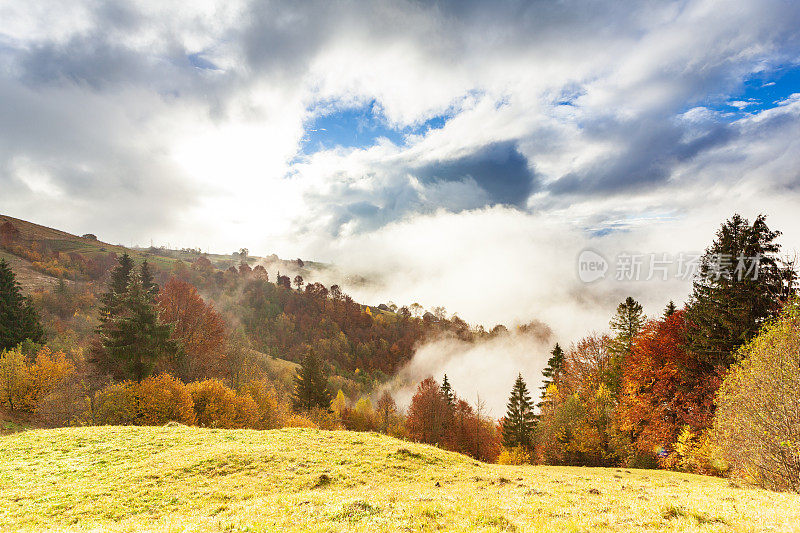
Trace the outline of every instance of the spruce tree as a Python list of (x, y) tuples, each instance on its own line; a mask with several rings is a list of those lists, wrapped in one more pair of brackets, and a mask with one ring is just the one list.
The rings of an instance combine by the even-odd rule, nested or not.
[(725, 222), (717, 233), (715, 239), (700, 260), (700, 267), (693, 283), (693, 292), (687, 308), (687, 348), (710, 373), (716, 368), (727, 368), (735, 359), (737, 349), (753, 337), (765, 321), (777, 315), (783, 304), (794, 292), (795, 273), (792, 265), (783, 264), (778, 256), (780, 245), (774, 241), (781, 233), (769, 229), (764, 215), (760, 215), (751, 223), (736, 213), (731, 219)]
[(124, 294), (116, 296), (115, 314), (109, 317), (99, 328), (101, 348), (97, 354), (100, 358), (103, 366), (112, 372), (116, 377), (140, 381), (150, 375), (159, 359), (179, 359), (182, 352), (180, 345), (170, 338), (172, 331), (172, 325), (159, 323), (157, 310), (150, 296), (142, 285), (140, 274), (134, 272), (130, 277), (128, 288)]
[(673, 315), (677, 310), (677, 308), (674, 302), (675, 301), (670, 300), (666, 307), (664, 312), (663, 315), (664, 318), (667, 318)]
[(557, 342), (556, 344), (551, 352), (551, 356), (542, 372), (543, 378), (541, 389), (541, 399), (537, 406), (537, 407), (541, 408), (545, 401), (548, 387), (553, 383), (556, 382), (563, 366), (564, 360), (564, 351)]
[(615, 395), (621, 389), (623, 366), (631, 351), (634, 339), (639, 333), (644, 325), (645, 320), (642, 305), (630, 296), (617, 306), (616, 314), (610, 322), (610, 327), (615, 334), (609, 349), (611, 356), (611, 365), (605, 380), (609, 388)]
[(4, 260), (0, 258), (0, 352), (12, 348), (27, 339), (37, 343), (44, 341), (44, 333), (36, 311), (30, 299), (23, 296), (20, 287), (10, 266)]
[(527, 449), (532, 448), (532, 435), (535, 424), (535, 416), (533, 412), (533, 404), (522, 376), (519, 374), (513, 387), (507, 406), (507, 412), (503, 424), (503, 445), (508, 448), (512, 448), (516, 446), (522, 446)]
[(154, 300), (159, 291), (159, 286), (155, 282), (148, 263), (145, 259), (141, 265), (140, 270), (141, 283), (145, 292), (150, 298)]
[(102, 323), (116, 315), (119, 311), (120, 302), (128, 290), (134, 265), (133, 261), (126, 251), (118, 260), (119, 264), (111, 271), (108, 286), (107, 292), (101, 296), (101, 308), (100, 317)]
[(455, 395), (449, 382), (446, 374), (445, 373), (441, 387), (441, 392), (443, 397), (449, 406), (453, 409), (455, 402)]
[(293, 409), (298, 412), (307, 411), (316, 407), (326, 411), (330, 410), (332, 399), (328, 384), (319, 360), (311, 349), (304, 358), (295, 378), (294, 389), (292, 397)]

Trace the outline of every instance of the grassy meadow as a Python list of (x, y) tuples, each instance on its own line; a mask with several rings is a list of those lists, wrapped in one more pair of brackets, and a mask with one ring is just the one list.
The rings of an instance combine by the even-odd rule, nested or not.
[(458, 454), (374, 434), (298, 429), (266, 431), (205, 429), (176, 427), (96, 427), (25, 431), (0, 437), (0, 527), (2, 531), (435, 531), (800, 531), (800, 495), (736, 487), (727, 480), (661, 471), (574, 467), (506, 466), (483, 464)]

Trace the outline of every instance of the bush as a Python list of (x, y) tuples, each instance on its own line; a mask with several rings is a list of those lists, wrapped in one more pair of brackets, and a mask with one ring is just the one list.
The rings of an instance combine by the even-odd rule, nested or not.
[(258, 414), (257, 429), (273, 429), (281, 427), (283, 418), (278, 405), (277, 395), (273, 387), (269, 386), (264, 380), (250, 381), (244, 388), (245, 393), (250, 396), (258, 407)]
[(135, 425), (137, 420), (136, 395), (136, 384), (129, 381), (113, 384), (97, 392), (95, 396), (94, 423), (101, 425)]
[(317, 429), (318, 427), (315, 422), (308, 418), (302, 415), (296, 414), (291, 414), (286, 420), (283, 427), (289, 427), (308, 428)]
[(99, 424), (112, 425), (162, 425), (170, 421), (191, 425), (195, 423), (195, 416), (192, 403), (192, 398), (186, 386), (179, 380), (167, 374), (148, 377), (140, 383), (127, 381), (110, 385), (97, 393), (95, 400), (95, 422)]
[(523, 446), (518, 445), (512, 448), (503, 447), (497, 461), (498, 464), (509, 465), (523, 465), (531, 463), (531, 455)]
[(162, 425), (170, 421), (191, 425), (195, 425), (195, 416), (192, 397), (184, 384), (176, 378), (168, 374), (148, 377), (136, 386), (137, 410), (136, 425)]
[(217, 380), (207, 380), (189, 384), (188, 389), (193, 401), (197, 424), (202, 427), (219, 428), (239, 428), (256, 427), (259, 419), (259, 413), (258, 406), (250, 396), (240, 396)]
[(43, 347), (39, 349), (34, 363), (30, 363), (24, 354), (21, 346), (4, 352), (0, 356), (0, 405), (4, 405), (10, 409), (32, 413), (38, 408), (40, 400), (45, 396), (60, 387), (74, 372), (74, 366), (67, 360), (62, 352), (53, 353), (49, 348)]
[(785, 308), (778, 319), (762, 329), (759, 335), (739, 351), (740, 362), (733, 365), (718, 392), (715, 425), (716, 437), (724, 456), (736, 474), (762, 487), (774, 490), (789, 490), (800, 492), (800, 303), (796, 300)]

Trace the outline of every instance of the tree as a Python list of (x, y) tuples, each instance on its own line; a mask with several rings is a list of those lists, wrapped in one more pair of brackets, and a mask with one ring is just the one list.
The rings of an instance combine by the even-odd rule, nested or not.
[(324, 411), (330, 411), (332, 399), (328, 384), (320, 363), (314, 352), (310, 350), (303, 359), (301, 366), (296, 375), (292, 400), (293, 407), (297, 412), (308, 411), (318, 407)]
[(377, 402), (377, 414), (379, 426), (382, 432), (387, 433), (393, 424), (393, 420), (397, 415), (397, 406), (394, 399), (388, 391), (384, 391)]
[(145, 293), (154, 300), (159, 291), (159, 287), (158, 284), (154, 282), (153, 276), (147, 261), (145, 259), (140, 267), (140, 274), (142, 287)]
[(408, 411), (407, 426), (410, 437), (414, 440), (430, 444), (444, 444), (446, 435), (446, 422), (449, 411), (449, 407), (442, 394), (440, 385), (430, 376), (419, 384)]
[(130, 277), (128, 289), (115, 305), (115, 315), (107, 318), (98, 330), (100, 337), (100, 346), (95, 351), (95, 361), (118, 377), (140, 381), (151, 374), (157, 362), (161, 359), (178, 359), (182, 353), (179, 344), (171, 337), (172, 329), (169, 324), (161, 324), (158, 320), (158, 314), (150, 296), (142, 285), (141, 276), (134, 272)]
[(722, 449), (722, 454), (732, 466), (734, 473), (746, 477), (767, 489), (800, 491), (800, 301), (794, 300), (785, 309), (777, 320), (767, 326), (748, 344), (743, 347), (737, 355), (740, 360), (732, 366), (718, 392), (715, 422), (715, 433)]
[(37, 343), (42, 342), (44, 338), (44, 332), (37, 313), (30, 299), (23, 296), (19, 285), (16, 280), (14, 273), (4, 259), (0, 259), (0, 352), (10, 349), (27, 339)]
[(663, 315), (664, 319), (669, 317), (677, 311), (677, 308), (674, 302), (675, 301), (670, 300), (666, 307), (664, 312)]
[(210, 304), (206, 304), (193, 285), (172, 277), (160, 291), (157, 298), (160, 323), (168, 323), (173, 325), (171, 339), (181, 342), (186, 358), (187, 368), (169, 368), (165, 369), (187, 380), (199, 380), (214, 377), (223, 377), (226, 370), (226, 360), (224, 356), (225, 345), (227, 337), (224, 320)]
[(298, 274), (294, 277), (293, 282), (295, 286), (298, 291), (301, 290), (304, 284), (304, 280), (302, 276)]
[(547, 366), (543, 369), (542, 374), (544, 379), (540, 388), (542, 392), (540, 401), (537, 405), (540, 409), (547, 400), (548, 388), (557, 381), (563, 367), (564, 361), (564, 351), (557, 342), (556, 344), (551, 352), (551, 356), (547, 362)]
[(610, 322), (610, 328), (615, 335), (609, 349), (612, 356), (610, 369), (606, 379), (606, 384), (613, 394), (617, 394), (621, 386), (622, 372), (625, 362), (631, 351), (633, 340), (641, 330), (645, 320), (642, 305), (630, 296), (618, 305), (615, 315)]
[(130, 283), (130, 279), (134, 264), (130, 256), (125, 252), (118, 260), (119, 264), (112, 269), (106, 293), (101, 296), (101, 308), (100, 317), (101, 321), (105, 321), (117, 314), (120, 303), (127, 291)]
[(698, 433), (710, 425), (713, 408), (713, 395), (720, 381), (719, 376), (706, 374), (696, 360), (686, 351), (683, 341), (687, 325), (685, 311), (677, 311), (668, 317), (648, 322), (635, 340), (624, 374), (618, 417), (620, 428), (628, 434), (636, 454), (643, 458), (649, 457), (651, 462), (657, 460), (664, 466), (670, 466), (673, 459), (674, 445), (683, 427), (688, 425), (692, 431)]
[(532, 401), (528, 392), (527, 386), (520, 372), (515, 382), (507, 406), (507, 412), (503, 422), (503, 447), (512, 448), (519, 445), (529, 450), (532, 446), (532, 435), (535, 424), (535, 418)]
[(781, 233), (769, 229), (764, 215), (759, 215), (751, 225), (747, 219), (736, 214), (721, 226), (714, 241), (701, 258), (698, 272), (693, 283), (693, 292), (687, 308), (687, 344), (690, 352), (702, 362), (708, 372), (714, 372), (716, 368), (727, 368), (735, 359), (735, 351), (754, 336), (765, 321), (777, 314), (794, 290), (795, 273), (791, 265), (784, 264), (778, 257), (781, 246), (774, 241)]
[(445, 400), (450, 407), (453, 408), (455, 403), (455, 395), (449, 382), (446, 374), (445, 373), (441, 387), (441, 392)]

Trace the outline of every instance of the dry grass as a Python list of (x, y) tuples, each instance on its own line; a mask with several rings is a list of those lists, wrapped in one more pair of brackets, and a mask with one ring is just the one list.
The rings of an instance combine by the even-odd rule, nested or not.
[(0, 438), (0, 530), (225, 531), (638, 531), (800, 531), (800, 496), (733, 487), (725, 480), (659, 471), (487, 465), (453, 453), (372, 434), (295, 429), (260, 432), (247, 430), (208, 430), (178, 426), (159, 428), (109, 427), (28, 431)]

